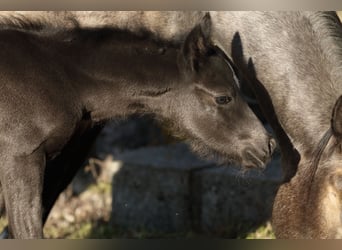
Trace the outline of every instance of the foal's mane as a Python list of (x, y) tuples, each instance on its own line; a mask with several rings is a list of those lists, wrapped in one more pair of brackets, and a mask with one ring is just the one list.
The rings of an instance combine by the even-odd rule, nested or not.
[(0, 30), (15, 30), (38, 35), (36, 36), (51, 38), (57, 41), (71, 41), (75, 39), (92, 39), (99, 42), (115, 37), (115, 39), (129, 42), (130, 40), (139, 41), (149, 41), (150, 44), (163, 45), (166, 47), (180, 47), (181, 41), (172, 41), (160, 38), (158, 35), (154, 34), (146, 29), (142, 28), (132, 31), (126, 29), (122, 29), (110, 26), (88, 27), (81, 27), (76, 19), (72, 17), (68, 18), (69, 25), (65, 25), (64, 23), (54, 23), (54, 24), (43, 19), (37, 19), (33, 20), (20, 14), (14, 15), (0, 16)]
[(41, 30), (44, 26), (45, 25), (40, 22), (36, 21), (31, 21), (26, 18), (22, 17), (14, 16), (16, 17), (8, 16), (4, 17), (1, 17), (0, 21), (0, 25), (1, 29), (16, 29), (35, 30)]
[(70, 40), (77, 39), (86, 40), (88, 39), (99, 42), (104, 42), (108, 40), (115, 39), (115, 40), (129, 43), (130, 42), (143, 41), (147, 44), (160, 46), (163, 47), (171, 47), (178, 48), (180, 47), (180, 43), (164, 40), (156, 36), (152, 33), (146, 30), (142, 29), (137, 32), (133, 32), (129, 30), (125, 29), (115, 28), (107, 26), (102, 27), (86, 28), (75, 27), (77, 28), (60, 30), (57, 33), (52, 31), (51, 35), (53, 38), (67, 40), (72, 41)]
[[(13, 14), (1, 15), (0, 18), (0, 30), (8, 29), (12, 29), (30, 31), (46, 31), (51, 29), (55, 29), (63, 27), (64, 22), (60, 21), (60, 22), (56, 19), (54, 23), (47, 21), (46, 18), (42, 17), (38, 19), (34, 19), (34, 20), (21, 14), (15, 13), (17, 14)], [(74, 27), (79, 27), (79, 23), (76, 19), (72, 17), (68, 17), (67, 21), (68, 21), (69, 25), (68, 26), (69, 28)]]

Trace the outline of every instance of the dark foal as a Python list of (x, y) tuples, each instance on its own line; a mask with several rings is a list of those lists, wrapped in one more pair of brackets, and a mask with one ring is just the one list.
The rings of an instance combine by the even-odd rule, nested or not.
[(153, 39), (148, 35), (134, 35), (128, 32), (110, 29), (76, 29), (64, 32), (27, 32), (13, 29), (1, 30), (1, 74), (2, 86), (0, 106), (1, 110), (0, 125), (1, 166), (0, 171), (1, 186), (9, 222), (9, 230), (12, 237), (19, 238), (42, 238), (42, 200), (44, 173), (47, 161), (51, 160), (67, 147), (79, 129), (106, 120), (135, 113), (154, 113), (158, 119), (168, 123), (175, 133), (188, 139), (194, 150), (203, 154), (216, 155), (225, 161), (234, 162), (246, 167), (263, 167), (268, 162), (275, 147), (275, 142), (270, 136), (240, 96), (237, 82), (233, 71), (221, 50), (211, 44), (210, 38), (211, 26), (210, 18), (207, 14), (200, 24), (195, 27), (186, 38), (181, 47)]

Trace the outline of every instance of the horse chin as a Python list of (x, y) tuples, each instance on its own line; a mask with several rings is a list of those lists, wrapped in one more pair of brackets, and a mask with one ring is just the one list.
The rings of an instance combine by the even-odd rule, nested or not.
[(264, 169), (268, 161), (266, 158), (261, 158), (254, 153), (250, 150), (247, 150), (244, 154), (244, 155), (241, 165), (247, 168), (251, 168)]
[(233, 166), (238, 167), (242, 166), (242, 158), (236, 155), (227, 154), (226, 152), (223, 152), (208, 145), (202, 141), (198, 139), (197, 139), (186, 140), (189, 144), (192, 151), (193, 152), (203, 159), (207, 160), (212, 161), (219, 165), (229, 165)]
[(251, 151), (249, 151), (241, 156), (237, 154), (229, 154), (226, 152), (221, 151), (212, 147), (205, 143), (201, 140), (197, 139), (188, 140), (192, 151), (198, 155), (202, 158), (208, 160), (213, 161), (219, 165), (233, 166), (239, 168), (243, 171), (247, 171), (253, 169), (263, 170), (267, 164), (271, 159), (264, 159), (259, 157)]
[(219, 165), (229, 165), (241, 168), (247, 170), (255, 167), (251, 164), (247, 164), (243, 161), (243, 157), (236, 154), (229, 154), (226, 152), (213, 147), (203, 140), (197, 137), (191, 133), (179, 126), (179, 124), (169, 119), (158, 117), (159, 122), (163, 127), (163, 128), (171, 132), (171, 134), (175, 137), (185, 141), (190, 147), (192, 152), (196, 153), (200, 158), (207, 160), (212, 161)]

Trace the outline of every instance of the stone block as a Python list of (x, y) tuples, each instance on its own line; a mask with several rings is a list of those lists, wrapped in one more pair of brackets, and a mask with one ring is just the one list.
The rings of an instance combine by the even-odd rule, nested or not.
[(254, 170), (244, 171), (234, 166), (218, 166), (212, 162), (201, 160), (183, 144), (176, 144), (165, 146), (144, 148), (125, 153), (115, 158), (121, 163), (113, 178), (112, 222), (114, 227), (125, 230), (164, 233), (178, 233), (193, 230), (209, 235), (234, 238), (243, 235), (263, 223), (270, 218), (273, 200), (281, 180), (280, 159), (277, 155), (264, 171)]
[(231, 238), (242, 237), (247, 233), (258, 227), (269, 219), (271, 215), (273, 201), (282, 179), (280, 164), (280, 158), (276, 156), (273, 160), (267, 167), (265, 171), (251, 170), (244, 172), (240, 168), (232, 166), (227, 166), (208, 168), (193, 173), (191, 190), (193, 222), (194, 229), (207, 235), (211, 235)]
[(195, 169), (200, 169), (204, 167), (212, 165), (212, 163), (199, 160), (195, 155), (190, 153), (186, 145), (182, 144), (175, 144), (165, 147), (157, 147), (145, 148), (125, 153), (117, 158), (121, 163), (120, 169), (114, 174), (113, 179), (112, 222), (114, 227), (124, 230), (132, 231), (137, 230), (160, 233), (166, 233), (185, 232), (191, 229), (191, 217), (190, 190), (191, 172)]

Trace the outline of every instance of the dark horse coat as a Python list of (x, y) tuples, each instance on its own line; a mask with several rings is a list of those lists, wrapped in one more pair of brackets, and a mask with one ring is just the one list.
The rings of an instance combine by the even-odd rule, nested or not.
[[(1, 61), (0, 66), (1, 95), (0, 102), (0, 156), (2, 163), (0, 170), (1, 186), (9, 222), (10, 234), (16, 238), (27, 238), (42, 237), (42, 218), (46, 219), (42, 206), (48, 212), (52, 203), (42, 201), (43, 187), (43, 183), (51, 182), (58, 186), (52, 192), (53, 200), (66, 182), (59, 184), (60, 180), (53, 177), (44, 178), (44, 174), (56, 173), (59, 160), (63, 161), (64, 157), (58, 158), (60, 152), (71, 155), (68, 151), (74, 145), (79, 145), (85, 138), (78, 135), (95, 123), (120, 116), (125, 116), (135, 113), (154, 113), (158, 119), (167, 122), (176, 133), (188, 139), (195, 150), (203, 154), (216, 155), (225, 160), (232, 161), (247, 167), (263, 167), (269, 160), (276, 144), (240, 96), (238, 83), (229, 60), (221, 50), (213, 45), (210, 38), (211, 30), (211, 23), (209, 15), (205, 15), (203, 19), (186, 37), (184, 43), (178, 44), (167, 43), (144, 32), (139, 35), (134, 35), (129, 32), (110, 28), (97, 28), (91, 29), (73, 28), (69, 30), (51, 29), (26, 31), (9, 27), (0, 30)], [(72, 169), (70, 173), (61, 173), (57, 176), (68, 180), (76, 170)], [(46, 170), (46, 162), (55, 158), (58, 162), (52, 163), (53, 170)], [(85, 134), (91, 140), (96, 134), (96, 129)], [(68, 163), (79, 163), (81, 158), (73, 157)], [(87, 147), (81, 147), (81, 151), (86, 151)], [(64, 166), (63, 171), (69, 171)]]
[[(249, 82), (260, 104), (278, 139), (282, 155), (286, 183), (281, 186), (276, 198), (273, 214), (273, 227), (278, 238), (341, 238), (342, 225), (341, 220), (342, 209), (341, 190), (341, 164), (340, 139), (336, 129), (341, 123), (337, 101), (342, 92), (341, 82), (342, 76), (342, 29), (340, 21), (334, 12), (211, 12), (213, 23), (213, 40), (232, 58), (239, 69), (242, 83)], [(203, 16), (202, 12), (86, 12), (28, 12), (23, 14), (32, 20), (37, 20), (48, 25), (71, 27), (76, 24), (86, 28), (105, 25), (114, 27), (125, 28), (138, 33), (143, 28), (164, 39), (175, 41), (181, 41)], [(5, 13), (4, 17), (17, 14)], [(320, 155), (321, 161), (316, 160), (316, 155)], [(325, 145), (326, 150), (318, 150)]]

